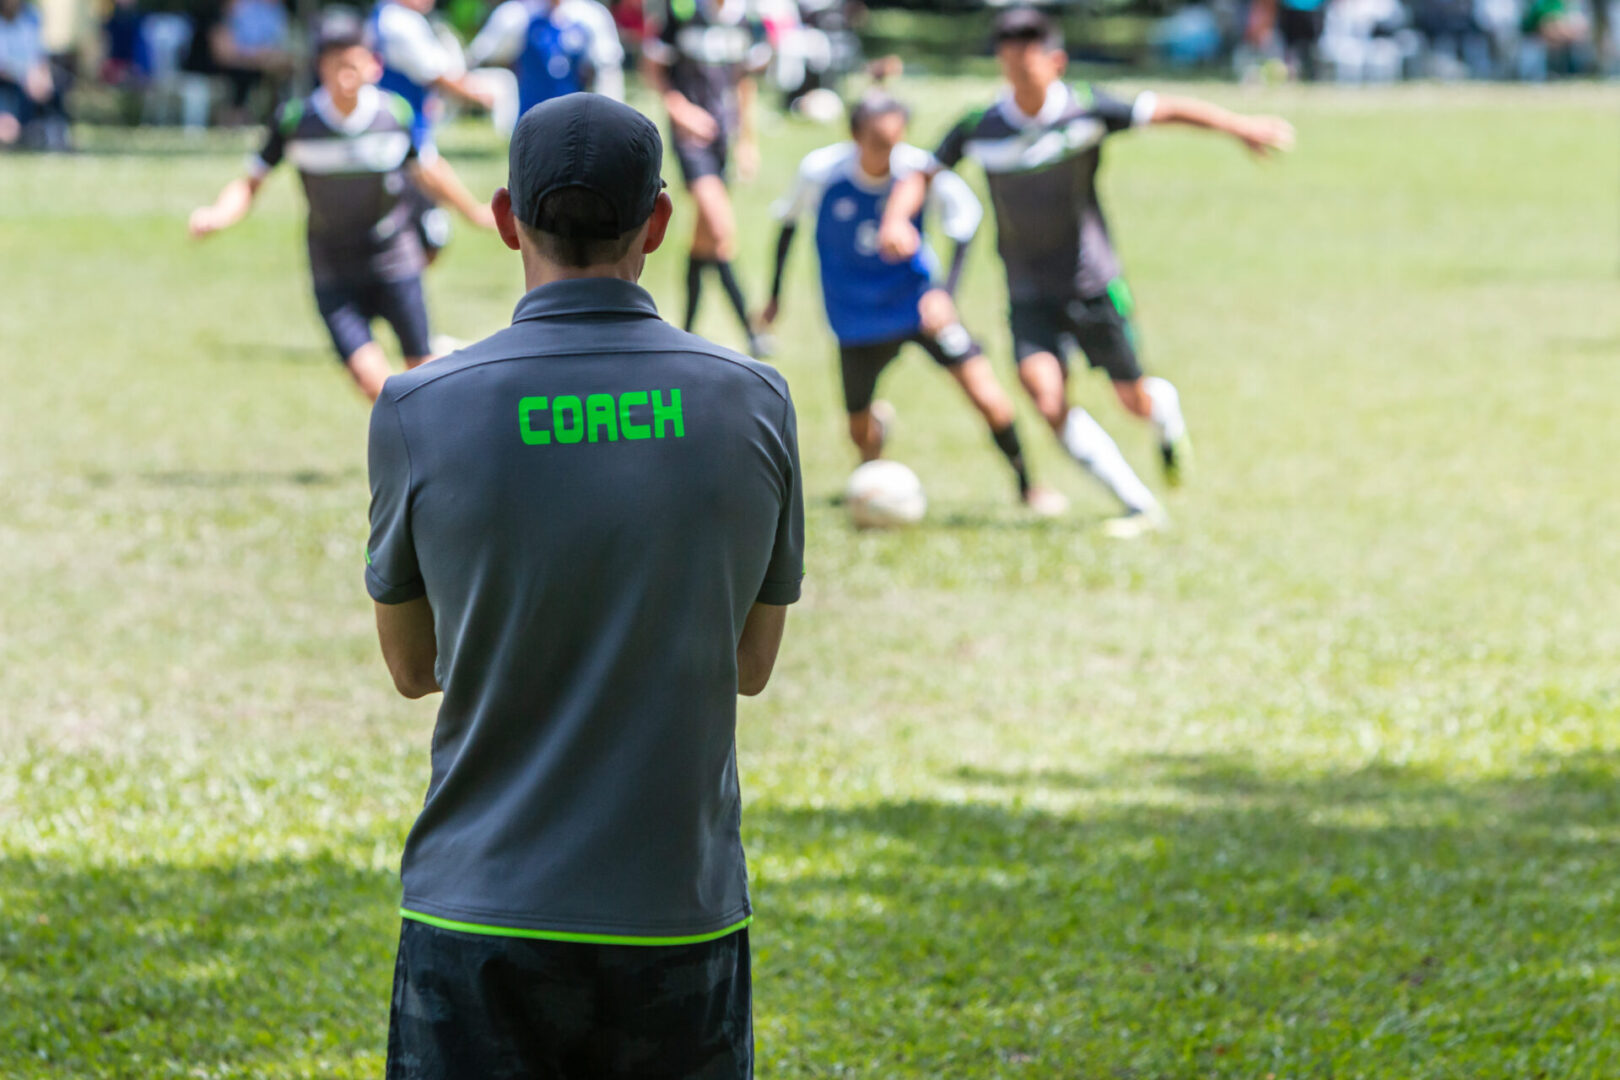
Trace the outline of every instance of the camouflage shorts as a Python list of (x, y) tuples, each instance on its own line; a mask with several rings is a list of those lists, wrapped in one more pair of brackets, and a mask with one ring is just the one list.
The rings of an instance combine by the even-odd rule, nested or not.
[(684, 946), (622, 946), (581, 944), (462, 933), (404, 920), (393, 987), (387, 1066), (387, 1080), (495, 1080), (499, 1078), (686, 1080), (751, 1080), (753, 1073), (750, 954), (747, 929), (713, 941)]

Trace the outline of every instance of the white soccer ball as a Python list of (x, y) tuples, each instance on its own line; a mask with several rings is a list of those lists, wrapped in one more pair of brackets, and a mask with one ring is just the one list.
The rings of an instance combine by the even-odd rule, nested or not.
[(920, 480), (912, 470), (900, 462), (881, 459), (861, 464), (850, 477), (845, 490), (845, 502), (852, 521), (857, 528), (893, 528), (916, 524), (926, 514), (927, 500)]

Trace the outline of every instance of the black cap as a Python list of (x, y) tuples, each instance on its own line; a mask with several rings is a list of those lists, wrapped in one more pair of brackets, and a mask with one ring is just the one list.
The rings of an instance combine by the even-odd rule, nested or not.
[(1062, 45), (1061, 29), (1055, 21), (1038, 9), (1026, 6), (1018, 6), (1003, 11), (995, 20), (992, 37), (995, 44), (1010, 41), (1042, 41), (1055, 48)]
[(657, 126), (639, 111), (597, 93), (575, 93), (546, 101), (529, 109), (518, 122), (510, 140), (508, 186), (515, 215), (526, 224), (536, 225), (543, 200), (556, 191), (569, 188), (586, 189), (601, 197), (611, 211), (611, 220), (591, 223), (567, 234), (579, 239), (612, 239), (639, 228), (650, 216), (664, 183), (660, 176), (664, 149)]
[(872, 120), (878, 117), (895, 113), (903, 114), (909, 119), (910, 109), (904, 102), (882, 90), (872, 89), (863, 95), (850, 112), (850, 128), (852, 132), (858, 133)]

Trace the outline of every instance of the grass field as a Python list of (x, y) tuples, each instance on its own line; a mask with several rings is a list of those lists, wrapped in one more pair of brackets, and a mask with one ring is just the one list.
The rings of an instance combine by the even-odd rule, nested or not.
[[(912, 355), (885, 384), (902, 417), (892, 454), (917, 468), (934, 500), (927, 526), (903, 535), (853, 535), (832, 501), (851, 465), (808, 252), (798, 253), (781, 358), (799, 405), (810, 509), (809, 580), (771, 690), (741, 708), (739, 737), (755, 901), (756, 1009), (761, 1077), (1611, 1077), (1620, 1074), (1620, 932), (1613, 871), (1620, 828), (1620, 480), (1617, 151), (1607, 90), (1315, 93), (1209, 88), (1221, 100), (1294, 118), (1299, 152), (1268, 166), (1196, 133), (1147, 132), (1114, 143), (1105, 185), (1140, 307), (1150, 363), (1180, 385), (1202, 456), (1195, 485), (1170, 497), (1174, 532), (1125, 546), (1096, 536), (1107, 504), (1028, 417), (1023, 428), (1041, 478), (1075, 498), (1068, 520), (1027, 520), (979, 423), (925, 359)], [(0, 674), (0, 1077), (376, 1077), (383, 1057), (400, 847), (424, 789), (433, 704), (398, 701), (377, 656), (359, 566), (365, 527), (364, 408), (334, 365), (307, 296), (292, 178), (279, 176), (249, 223), (200, 247), (183, 238), (184, 214), (236, 171), (247, 140), (91, 135), (98, 152), (73, 159), (0, 158)], [(429, 283), (439, 329), (470, 339), (502, 325), (521, 287), (517, 266), (491, 237), (462, 234)], [(767, 130), (765, 175), (741, 192), (746, 274), (759, 291), (773, 239), (764, 209), (823, 131), (779, 121)], [(966, 280), (965, 315), (1007, 373), (1003, 287), (986, 241)], [(1150, 440), (1092, 376), (1076, 389), (1147, 474)], [(922, 142), (988, 84), (914, 84)], [(498, 147), (465, 131), (450, 141), (464, 176), (487, 190), (505, 173)], [(672, 311), (682, 262), (674, 251), (654, 260), (649, 284)], [(716, 294), (705, 329), (734, 341)]]

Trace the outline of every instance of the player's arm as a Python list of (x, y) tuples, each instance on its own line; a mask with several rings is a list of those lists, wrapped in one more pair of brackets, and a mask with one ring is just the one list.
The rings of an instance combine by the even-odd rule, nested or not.
[(197, 208), (189, 215), (188, 230), (193, 237), (200, 238), (233, 226), (245, 218), (250, 211), (263, 181), (263, 177), (250, 174), (235, 179), (226, 184), (212, 203)]
[[(983, 220), (983, 208), (967, 183), (953, 171), (940, 169), (929, 180), (928, 201), (942, 233), (954, 242), (954, 251), (944, 285), (945, 290), (952, 298), (956, 293), (969, 250)], [(927, 167), (923, 161), (918, 167)]]
[(758, 108), (758, 82), (754, 76), (748, 75), (741, 79), (738, 85), (739, 120), (738, 159), (739, 178), (745, 181), (752, 180), (757, 173), (760, 159), (757, 118)]
[(384, 659), (399, 693), (408, 699), (418, 699), (441, 690), (435, 672), (437, 649), (432, 609), (426, 596), (398, 604), (374, 603), (379, 641)]
[(769, 300), (761, 315), (762, 322), (767, 326), (774, 324), (780, 313), (780, 300), (785, 277), (785, 271), (792, 245), (797, 229), (796, 221), (789, 220), (782, 224), (776, 244), (774, 269)]
[(296, 115), (288, 111), (298, 106), (286, 106), (276, 117), (259, 153), (250, 159), (248, 173), (227, 183), (212, 203), (198, 208), (188, 218), (188, 230), (193, 237), (200, 238), (237, 224), (250, 212), (265, 178), (284, 156), (287, 131), (296, 123)]
[(493, 229), (495, 224), (492, 208), (474, 197), (445, 158), (435, 153), (415, 160), (411, 167), (412, 175), (426, 193), (437, 202), (448, 205), (470, 223), (478, 227)]
[(388, 11), (384, 16), (382, 48), (386, 61), (419, 85), (430, 87), (466, 103), (486, 109), (493, 108), (494, 96), (461, 73), (453, 71), (461, 65), (452, 59), (424, 16), (407, 8)]
[(675, 45), (677, 26), (666, 11), (642, 43), (640, 67), (645, 80), (661, 100), (677, 133), (692, 141), (705, 145), (713, 142), (719, 135), (718, 121), (705, 110), (694, 103), (672, 85), (670, 70), (678, 56)]
[(495, 95), (483, 88), (467, 72), (459, 75), (446, 75), (438, 77), (430, 83), (432, 87), (460, 100), (465, 103), (487, 110), (493, 109), (495, 102)]
[(756, 696), (765, 689), (772, 674), (784, 635), (788, 607), (755, 602), (749, 611), (736, 651), (738, 674), (738, 692), (745, 696)]
[(963, 119), (947, 136), (936, 153), (918, 168), (899, 178), (892, 189), (879, 230), (878, 241), (879, 252), (886, 260), (899, 261), (909, 258), (916, 253), (921, 243), (921, 237), (913, 222), (926, 205), (932, 183), (939, 174), (954, 167), (961, 160), (971, 120)]
[(1146, 115), (1137, 123), (1166, 124), (1180, 124), (1218, 132), (1236, 138), (1257, 154), (1263, 156), (1274, 151), (1287, 150), (1293, 146), (1295, 137), (1293, 128), (1286, 120), (1274, 116), (1238, 114), (1209, 102), (1193, 98), (1159, 94), (1143, 94), (1138, 97), (1135, 109)]

